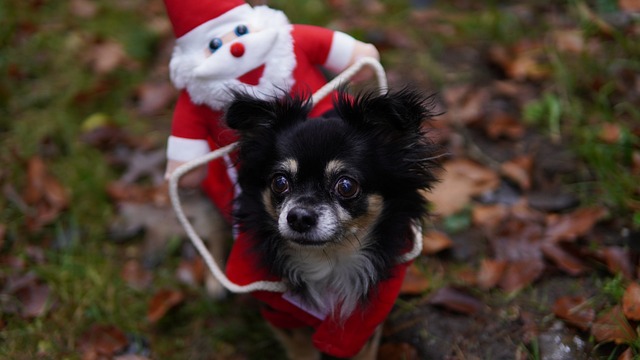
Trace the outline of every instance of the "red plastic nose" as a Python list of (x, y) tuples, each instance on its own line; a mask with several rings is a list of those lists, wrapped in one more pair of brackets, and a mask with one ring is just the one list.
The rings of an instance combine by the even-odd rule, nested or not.
[(244, 55), (245, 49), (244, 45), (241, 43), (235, 43), (231, 45), (230, 50), (231, 54), (235, 57), (240, 57)]

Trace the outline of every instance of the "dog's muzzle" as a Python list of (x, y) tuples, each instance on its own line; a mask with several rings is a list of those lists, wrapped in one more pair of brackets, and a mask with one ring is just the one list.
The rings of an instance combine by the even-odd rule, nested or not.
[(308, 246), (321, 246), (334, 240), (338, 231), (338, 221), (335, 215), (327, 205), (316, 205), (312, 206), (305, 204), (294, 204), (292, 203), (284, 208), (279, 217), (278, 228), (282, 236), (296, 244)]

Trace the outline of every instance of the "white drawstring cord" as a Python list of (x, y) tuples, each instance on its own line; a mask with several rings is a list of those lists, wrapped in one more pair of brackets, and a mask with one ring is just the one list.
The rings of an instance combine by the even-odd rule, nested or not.
[[(237, 143), (232, 143), (179, 166), (169, 177), (169, 194), (176, 216), (184, 228), (191, 241), (204, 260), (206, 265), (218, 281), (231, 292), (238, 293), (246, 293), (256, 291), (284, 292), (288, 289), (283, 281), (259, 281), (244, 285), (238, 285), (229, 280), (225, 274), (220, 268), (184, 213), (179, 196), (178, 187), (179, 181), (182, 176), (195, 168), (228, 154), (237, 147)], [(365, 57), (359, 60), (321, 88), (312, 96), (312, 103), (316, 104), (344, 82), (350, 80), (364, 65), (374, 68), (381, 93), (387, 93), (387, 79), (382, 65), (374, 58)], [(422, 252), (422, 234), (420, 225), (416, 223), (412, 228), (414, 232), (414, 243), (411, 251), (397, 258), (399, 263), (407, 262), (416, 258)]]

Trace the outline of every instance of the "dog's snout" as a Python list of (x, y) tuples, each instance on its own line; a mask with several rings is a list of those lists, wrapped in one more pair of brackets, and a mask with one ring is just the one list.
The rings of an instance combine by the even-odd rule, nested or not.
[(298, 232), (306, 232), (316, 226), (317, 222), (317, 214), (311, 209), (303, 207), (298, 207), (291, 209), (287, 215), (287, 222), (292, 229)]

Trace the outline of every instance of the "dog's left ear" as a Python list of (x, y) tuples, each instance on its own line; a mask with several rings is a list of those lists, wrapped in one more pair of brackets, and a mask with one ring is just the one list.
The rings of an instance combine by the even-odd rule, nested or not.
[(302, 97), (285, 95), (279, 98), (274, 98), (270, 100), (264, 100), (258, 99), (247, 94), (238, 92), (234, 94), (234, 98), (225, 111), (225, 120), (227, 125), (231, 128), (237, 130), (243, 135), (251, 134), (263, 130), (267, 129), (271, 130), (287, 126), (291, 124), (306, 118), (310, 108), (309, 101)]
[(419, 132), (424, 121), (436, 115), (432, 111), (435, 96), (426, 96), (416, 90), (406, 88), (395, 92), (388, 92), (384, 94), (377, 94), (373, 92), (366, 92), (350, 97), (342, 88), (336, 100), (335, 106), (341, 117), (354, 126), (392, 132), (387, 135), (398, 132), (403, 133), (415, 133)]

